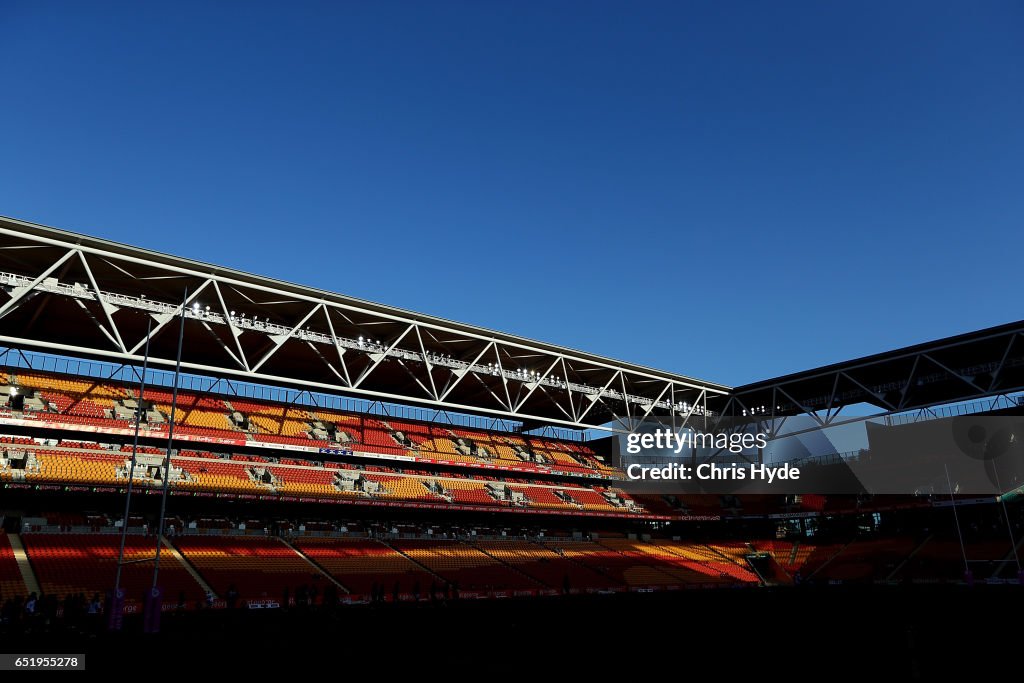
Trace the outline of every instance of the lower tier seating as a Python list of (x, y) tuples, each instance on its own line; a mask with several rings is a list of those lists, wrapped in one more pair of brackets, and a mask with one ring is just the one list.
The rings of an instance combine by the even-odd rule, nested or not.
[(209, 536), (178, 536), (173, 542), (185, 559), (192, 564), (217, 595), (224, 598), (233, 586), (240, 599), (264, 599), (281, 600), (286, 589), (293, 595), (300, 586), (315, 587), (321, 596), (328, 582), (324, 575), (279, 539), (270, 537)]
[(0, 531), (0, 605), (5, 599), (26, 595), (26, 588), (12, 548), (6, 532)]
[(446, 581), (458, 584), (460, 590), (499, 590), (532, 589), (542, 587), (539, 582), (503, 564), (474, 546), (457, 540), (445, 541), (397, 540), (391, 542), (392, 546)]
[(368, 595), (375, 585), (388, 593), (411, 593), (417, 582), (425, 592), (436, 578), (402, 554), (385, 544), (376, 540), (363, 538), (338, 538), (334, 539), (306, 538), (297, 540), (295, 546), (328, 572), (352, 593)]
[[(120, 534), (25, 533), (21, 537), (42, 592), (63, 597), (70, 593), (84, 592), (87, 598), (96, 593), (103, 597), (114, 587), (120, 539)], [(155, 538), (151, 536), (127, 535), (125, 549), (125, 564), (122, 570), (121, 584), (128, 600), (142, 601), (152, 584), (153, 561), (146, 561), (155, 557)], [(161, 553), (158, 585), (163, 589), (164, 603), (176, 602), (182, 593), (188, 602), (205, 598), (202, 588), (174, 556), (164, 548)]]
[(479, 548), (490, 555), (514, 567), (545, 585), (551, 588), (559, 590), (566, 588), (575, 589), (602, 588), (611, 587), (616, 585), (605, 576), (586, 566), (563, 557), (550, 548), (538, 543), (527, 541), (483, 540), (475, 542)]

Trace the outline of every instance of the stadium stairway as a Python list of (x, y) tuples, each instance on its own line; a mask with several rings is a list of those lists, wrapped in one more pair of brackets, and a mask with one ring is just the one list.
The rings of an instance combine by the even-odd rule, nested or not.
[(312, 558), (305, 554), (300, 550), (282, 537), (278, 537), (279, 540), (296, 554), (338, 587), (342, 591), (347, 594), (352, 593), (346, 586), (336, 579), (334, 575), (322, 566)]
[[(752, 562), (745, 560), (745, 552), (743, 561), (727, 554), (714, 544), (706, 544), (706, 547), (721, 558), (723, 562), (733, 564), (753, 573), (763, 585), (778, 585), (786, 582), (780, 582), (773, 580), (769, 580)], [(754, 553), (756, 550), (751, 542), (743, 542), (744, 550), (748, 553)]]
[(13, 533), (8, 535), (8, 540), (11, 547), (27, 591), (30, 593), (34, 592), (38, 595), (42, 593), (33, 569), (25, 550), (19, 535)]
[(891, 581), (895, 580), (898, 574), (929, 542), (933, 538), (934, 534), (929, 534), (926, 538), (919, 543), (914, 548), (893, 570), (886, 578), (887, 581)]
[(211, 595), (215, 598), (219, 597), (212, 588), (199, 573), (196, 569), (180, 552), (169, 540), (166, 536), (161, 536), (161, 541), (164, 547), (172, 556), (176, 558), (197, 583), (198, 583), (206, 594)]
[(609, 587), (626, 586), (624, 582), (612, 576), (600, 566), (595, 566), (575, 557), (562, 553), (557, 553), (554, 548), (550, 547), (543, 542), (535, 540), (531, 540), (531, 542), (549, 551), (556, 552), (561, 558), (586, 571), (594, 573), (606, 580)]
[(427, 573), (436, 578), (440, 581), (442, 586), (447, 585), (449, 581), (423, 564), (419, 562), (409, 555), (397, 547), (382, 539), (374, 539), (386, 546), (404, 557), (409, 561)]
[[(799, 539), (793, 542), (788, 554), (787, 560), (785, 566), (780, 562), (778, 557), (773, 557), (773, 565), (776, 577), (772, 585), (792, 585), (795, 580), (793, 575), (787, 567), (795, 567), (801, 542)], [(784, 578), (780, 580), (778, 576), (780, 573)]]
[(511, 571), (535, 583), (539, 586), (549, 588), (556, 588), (556, 586), (552, 586), (548, 584), (518, 567), (500, 558), (479, 545), (466, 543), (491, 558)]
[(856, 539), (852, 539), (845, 544), (836, 552), (815, 569), (806, 579), (810, 579), (814, 577), (818, 574), (830, 564), (838, 557), (842, 555), (854, 543)]
[(796, 554), (795, 549), (799, 541), (794, 542), (785, 552), (785, 559), (778, 556), (782, 553), (776, 551), (774, 547), (768, 544), (764, 544), (747, 541), (744, 545), (753, 553), (767, 552), (770, 557), (768, 564), (769, 572), (763, 573), (753, 562), (747, 562), (745, 568), (751, 571), (767, 586), (788, 586), (794, 583), (793, 577), (786, 567), (792, 565)]
[(666, 566), (658, 566), (640, 551), (633, 549), (626, 549), (609, 544), (607, 539), (601, 539), (593, 542), (598, 546), (629, 560), (634, 563), (634, 567), (642, 567), (652, 579), (657, 579), (661, 582), (665, 579), (670, 579), (674, 582), (688, 582), (687, 578), (672, 567)]

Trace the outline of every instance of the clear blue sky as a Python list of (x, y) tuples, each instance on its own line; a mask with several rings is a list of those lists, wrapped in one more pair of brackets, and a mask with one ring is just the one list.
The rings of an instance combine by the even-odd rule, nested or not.
[(295, 2), (51, 2), (6, 0), (0, 4), (0, 213), (67, 228), (735, 385), (1023, 317), (1024, 225), (1024, 4), (1017, 2)]

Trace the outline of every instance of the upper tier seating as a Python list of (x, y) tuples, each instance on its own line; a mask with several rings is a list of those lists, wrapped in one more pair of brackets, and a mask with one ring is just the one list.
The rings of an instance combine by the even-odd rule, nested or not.
[[(176, 432), (179, 436), (210, 437), (316, 447), (343, 446), (372, 454), (408, 456), (433, 461), (444, 461), (475, 465), (496, 465), (513, 469), (535, 470), (539, 467), (568, 473), (622, 477), (621, 472), (602, 463), (586, 444), (487, 432), (482, 430), (435, 425), (398, 419), (361, 416), (330, 410), (230, 397), (224, 398), (180, 390), (177, 397)], [(132, 412), (122, 402), (137, 400), (137, 388), (104, 380), (29, 372), (14, 372), (8, 379), (27, 391), (38, 392), (46, 404), (45, 419), (69, 425), (124, 428)], [(145, 389), (144, 402), (163, 416), (162, 421), (151, 412), (150, 429), (166, 429), (171, 412), (172, 391), (162, 387)], [(588, 509), (605, 509), (601, 500), (579, 501)]]
[[(307, 498), (340, 498), (369, 501), (414, 501), (500, 508), (527, 507), (556, 511), (575, 512), (582, 509), (611, 515), (638, 511), (642, 508), (620, 508), (609, 503), (597, 491), (576, 485), (555, 487), (544, 484), (500, 482), (482, 473), (472, 478), (419, 472), (409, 474), (378, 466), (335, 463), (318, 464), (301, 458), (288, 458), (286, 463), (271, 462), (264, 456), (236, 454), (227, 459), (204, 451), (182, 450), (172, 460), (171, 488), (176, 490), (269, 495), (279, 494)], [(17, 472), (27, 482), (49, 482), (79, 485), (123, 485), (127, 479), (127, 466), (130, 461), (130, 447), (115, 451), (103, 448), (93, 442), (63, 441), (55, 446), (43, 445), (29, 439), (21, 448), (33, 454), (37, 466)], [(161, 486), (162, 468), (151, 466), (136, 467), (136, 483), (145, 486)], [(359, 480), (359, 486), (350, 483), (351, 490), (340, 488), (335, 478), (339, 472)], [(524, 496), (516, 501), (503, 499), (505, 487)], [(0, 473), (0, 481), (12, 481), (16, 473), (5, 468)], [(141, 447), (140, 454), (163, 455), (161, 448)], [(566, 502), (555, 495), (556, 489), (571, 497)], [(497, 494), (490, 493), (489, 485), (497, 487)], [(622, 499), (629, 499), (625, 493), (616, 492)]]

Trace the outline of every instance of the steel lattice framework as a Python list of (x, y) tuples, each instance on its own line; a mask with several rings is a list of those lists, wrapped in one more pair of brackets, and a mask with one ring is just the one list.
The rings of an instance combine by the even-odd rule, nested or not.
[(710, 416), (729, 394), (728, 387), (468, 325), (9, 218), (0, 218), (0, 345), (140, 365), (149, 327), (152, 365), (171, 367), (176, 355), (179, 319), (185, 319), (182, 367), (190, 372), (515, 420), (527, 428), (545, 425), (624, 432), (644, 418), (655, 417), (681, 422)]
[(734, 388), (726, 402), (720, 406), (718, 424), (753, 425), (772, 436), (780, 433), (790, 416), (808, 415), (818, 429), (842, 423), (845, 419), (844, 408), (860, 404), (872, 405), (882, 415), (920, 411), (926, 414), (936, 406), (991, 398), (993, 411), (997, 406), (1018, 404), (1015, 395), (1024, 391), (1024, 320), (886, 352)]

